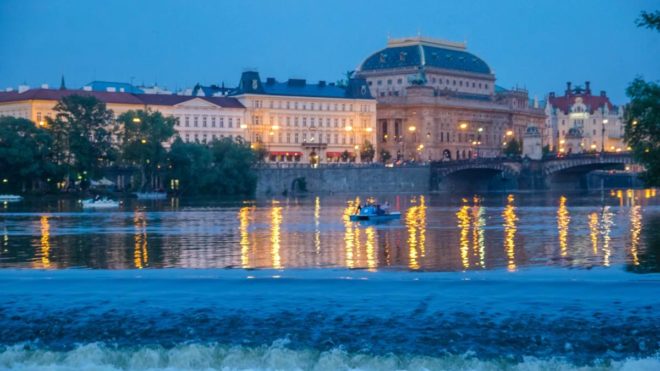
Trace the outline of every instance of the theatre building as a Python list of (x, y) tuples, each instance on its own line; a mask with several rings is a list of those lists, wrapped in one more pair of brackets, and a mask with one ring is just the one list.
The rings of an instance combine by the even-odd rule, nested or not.
[(394, 159), (419, 161), (463, 159), (500, 156), (504, 142), (513, 139), (522, 140), (527, 128), (531, 126), (537, 127), (542, 133), (545, 129), (545, 113), (524, 89), (506, 89), (496, 86), (496, 77), (487, 63), (477, 56), (467, 51), (467, 44), (420, 37), (389, 39), (386, 47), (368, 56), (358, 67), (353, 76), (366, 80), (371, 94), (378, 100), (377, 119), (377, 144), (379, 151), (386, 152)]

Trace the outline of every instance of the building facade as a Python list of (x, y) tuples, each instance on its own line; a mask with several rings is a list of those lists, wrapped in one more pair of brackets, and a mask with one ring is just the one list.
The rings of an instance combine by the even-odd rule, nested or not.
[(75, 94), (93, 96), (106, 103), (107, 108), (114, 112), (115, 117), (130, 110), (147, 109), (160, 112), (166, 116), (173, 116), (177, 118), (176, 128), (177, 134), (183, 141), (205, 143), (214, 139), (246, 137), (245, 122), (245, 108), (237, 99), (224, 97), (206, 97), (184, 96), (157, 94), (135, 94), (120, 92), (81, 90), (30, 89), (19, 92), (0, 92), (0, 116), (9, 116), (20, 117), (31, 120), (41, 126), (46, 125), (46, 117), (55, 118), (54, 108), (58, 101), (64, 97)]
[(271, 77), (262, 82), (258, 73), (253, 70), (242, 73), (238, 88), (229, 94), (241, 102), (246, 108), (247, 131), (252, 145), (264, 146), (267, 152), (267, 161), (274, 163), (301, 163), (312, 164), (362, 162), (361, 151), (367, 143), (376, 146), (375, 124), (376, 120), (376, 102), (372, 97), (364, 80), (350, 79), (345, 86), (320, 81), (313, 85), (302, 79), (290, 79), (285, 82), (280, 82)]
[(563, 96), (557, 96), (553, 91), (549, 94), (546, 107), (547, 120), (546, 125), (549, 129), (546, 134), (546, 141), (560, 153), (575, 153), (600, 151), (613, 152), (625, 151), (627, 148), (623, 140), (624, 130), (623, 108), (612, 104), (604, 90), (597, 95), (593, 95), (591, 89), (589, 80), (583, 87), (579, 86), (573, 87), (569, 81)]
[(513, 139), (522, 140), (528, 126), (536, 126), (541, 132), (545, 130), (545, 112), (530, 101), (527, 91), (520, 89), (507, 90), (495, 86), (495, 75), (483, 60), (467, 51), (464, 43), (450, 42), (422, 37), (389, 39), (386, 48), (367, 57), (355, 71), (354, 76), (365, 79), (372, 94), (378, 100), (377, 121), (377, 145), (383, 159), (423, 161), (462, 159), (500, 156), (504, 142)]

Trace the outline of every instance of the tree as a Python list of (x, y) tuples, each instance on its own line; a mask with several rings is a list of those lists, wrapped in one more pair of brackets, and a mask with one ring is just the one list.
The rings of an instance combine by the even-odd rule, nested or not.
[(385, 163), (390, 160), (392, 156), (390, 152), (387, 150), (382, 149), (380, 154), (381, 162)]
[(0, 188), (15, 191), (25, 191), (54, 178), (57, 174), (57, 169), (52, 160), (50, 148), (52, 143), (52, 139), (48, 131), (35, 125), (32, 121), (22, 118), (0, 117)]
[(646, 167), (643, 177), (647, 185), (654, 186), (660, 185), (660, 84), (652, 82), (646, 82), (640, 78), (636, 78), (627, 88), (626, 93), (631, 100), (625, 113), (625, 140), (632, 149), (633, 156)]
[(636, 25), (639, 27), (645, 27), (651, 29), (655, 29), (656, 31), (660, 31), (660, 11), (656, 10), (655, 12), (650, 12), (642, 11), (639, 18), (636, 21)]
[(522, 151), (522, 145), (519, 141), (514, 138), (511, 138), (506, 144), (503, 150), (503, 154), (508, 157), (521, 155)]
[(344, 162), (348, 161), (351, 156), (349, 152), (346, 150), (342, 152), (340, 156), (343, 162)]
[(87, 177), (95, 178), (99, 177), (101, 168), (114, 159), (116, 154), (112, 146), (111, 137), (111, 125), (113, 117), (113, 112), (107, 109), (105, 103), (92, 96), (70, 95), (62, 98), (54, 108), (56, 115), (54, 119), (47, 117), (47, 122), (53, 138), (58, 163), (66, 167), (70, 178), (74, 175), (79, 179), (87, 183)]
[[(660, 185), (660, 85), (656, 82), (647, 82), (639, 77), (630, 83), (626, 92), (631, 101), (628, 106), (625, 115), (626, 124), (624, 139), (632, 149), (634, 158), (645, 166), (646, 170), (643, 177), (647, 185), (654, 186)], [(660, 32), (660, 10), (652, 13), (643, 11), (636, 22), (639, 27), (646, 27)]]
[(255, 157), (256, 161), (261, 163), (264, 162), (267, 157), (269, 153), (269, 152), (265, 145), (260, 141), (259, 141), (254, 144), (251, 147), (253, 151), (254, 159)]
[(167, 177), (169, 181), (175, 180), (179, 184), (178, 188), (181, 194), (199, 194), (202, 189), (209, 188), (213, 181), (212, 166), (213, 160), (212, 155), (207, 146), (197, 143), (190, 143), (184, 142), (178, 137), (172, 145), (168, 154), (168, 172)]
[(163, 144), (172, 138), (175, 134), (176, 119), (172, 116), (166, 117), (159, 112), (147, 110), (127, 111), (118, 117), (117, 121), (120, 125), (119, 136), (120, 155), (123, 162), (139, 167), (141, 178), (140, 190), (147, 190), (149, 181), (152, 186), (160, 168), (165, 165), (167, 154)]
[(209, 193), (232, 195), (248, 195), (254, 193), (257, 181), (257, 177), (252, 168), (257, 161), (256, 154), (252, 151), (248, 143), (239, 138), (235, 140), (224, 138), (224, 139), (213, 141), (210, 147), (213, 158), (214, 166), (217, 178), (215, 187)]
[(375, 155), (375, 150), (372, 144), (367, 140), (366, 139), (361, 148), (360, 155), (361, 161), (364, 162), (372, 162)]

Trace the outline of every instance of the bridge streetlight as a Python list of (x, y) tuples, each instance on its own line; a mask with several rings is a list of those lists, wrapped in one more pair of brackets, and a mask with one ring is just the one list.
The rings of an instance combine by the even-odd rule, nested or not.
[(603, 119), (602, 124), (602, 129), (601, 134), (602, 132), (601, 139), (601, 153), (605, 152), (604, 151), (604, 143), (605, 126), (608, 122), (608, 119)]

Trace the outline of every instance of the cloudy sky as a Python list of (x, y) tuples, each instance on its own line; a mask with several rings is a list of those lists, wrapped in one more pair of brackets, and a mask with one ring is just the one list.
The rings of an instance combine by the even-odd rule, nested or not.
[(467, 41), (469, 50), (486, 61), (496, 74), (498, 85), (527, 87), (532, 96), (542, 97), (550, 91), (561, 92), (569, 80), (579, 85), (590, 79), (594, 91), (607, 90), (617, 104), (625, 102), (625, 87), (637, 74), (655, 80), (660, 79), (660, 33), (635, 27), (634, 22), (640, 11), (660, 9), (660, 1), (595, 1), (360, 1), (356, 0), (312, 1), (293, 0), (251, 1), (114, 0), (110, 1), (72, 0), (68, 1), (2, 0), (0, 4), (0, 89), (24, 83), (33, 86), (43, 84), (58, 85), (62, 73), (69, 87), (79, 87), (92, 80), (119, 81), (161, 85), (172, 89), (222, 82), (233, 87), (244, 68), (257, 68), (264, 77), (338, 80), (347, 70), (352, 70), (370, 54), (384, 47), (388, 37), (421, 35), (457, 41)]

